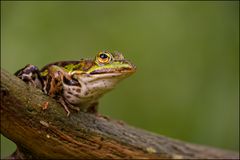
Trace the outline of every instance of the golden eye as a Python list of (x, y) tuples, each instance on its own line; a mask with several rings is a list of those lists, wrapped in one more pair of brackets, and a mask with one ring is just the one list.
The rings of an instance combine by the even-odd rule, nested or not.
[(111, 55), (108, 53), (104, 52), (100, 52), (98, 55), (98, 57), (97, 57), (99, 62), (102, 63), (109, 63), (111, 59)]

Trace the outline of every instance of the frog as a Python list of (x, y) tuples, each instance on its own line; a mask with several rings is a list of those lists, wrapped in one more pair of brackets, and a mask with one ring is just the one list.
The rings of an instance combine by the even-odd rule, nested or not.
[(98, 114), (98, 109), (99, 99), (106, 93), (112, 90), (119, 82), (133, 74), (136, 70), (136, 66), (128, 60), (124, 58), (123, 54), (116, 51), (112, 52), (108, 51), (99, 51), (93, 59), (87, 59), (60, 61), (49, 63), (39, 70), (37, 66), (31, 64), (27, 64), (27, 65), (16, 72), (15, 71), (15, 75), (29, 85), (42, 90), (45, 94), (55, 99), (62, 105), (68, 116), (69, 116), (73, 109), (78, 112), (81, 111), (89, 113)]

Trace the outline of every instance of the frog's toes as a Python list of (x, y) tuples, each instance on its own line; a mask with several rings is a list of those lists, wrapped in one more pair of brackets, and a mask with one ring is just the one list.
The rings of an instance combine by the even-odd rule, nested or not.
[(70, 104), (68, 104), (68, 107), (72, 109), (77, 111), (78, 113), (80, 110), (80, 108), (72, 105)]

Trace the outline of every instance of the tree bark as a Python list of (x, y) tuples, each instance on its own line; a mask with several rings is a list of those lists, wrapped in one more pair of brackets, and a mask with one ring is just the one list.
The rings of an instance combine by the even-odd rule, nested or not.
[(63, 107), (53, 99), (43, 94), (42, 91), (27, 85), (21, 80), (2, 69), (1, 70), (1, 133), (14, 142), (18, 147), (17, 151), (10, 157), (19, 159), (30, 158), (65, 159), (108, 158), (135, 158), (173, 159), (176, 158), (180, 159), (201, 158), (230, 158), (235, 159), (239, 158), (239, 153), (198, 145), (188, 143), (152, 133), (139, 129), (133, 127), (121, 122), (100, 116), (81, 112), (77, 113), (72, 111), (69, 117), (67, 117)]

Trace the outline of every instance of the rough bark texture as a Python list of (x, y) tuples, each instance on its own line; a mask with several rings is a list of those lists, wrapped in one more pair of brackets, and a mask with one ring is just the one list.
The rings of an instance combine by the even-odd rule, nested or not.
[(239, 153), (192, 144), (169, 138), (138, 129), (123, 123), (103, 117), (81, 112), (77, 113), (72, 113), (68, 118), (63, 108), (53, 99), (43, 94), (41, 91), (27, 85), (21, 80), (1, 69), (1, 133), (8, 138), (17, 144), (18, 149), (10, 158), (46, 158), (50, 159), (99, 158), (152, 158), (156, 159), (165, 158), (185, 158), (232, 158), (236, 159), (239, 158)]

